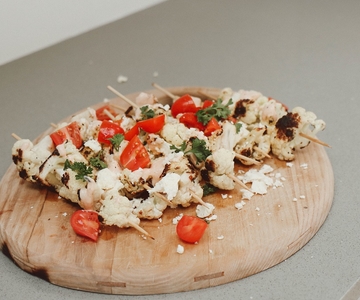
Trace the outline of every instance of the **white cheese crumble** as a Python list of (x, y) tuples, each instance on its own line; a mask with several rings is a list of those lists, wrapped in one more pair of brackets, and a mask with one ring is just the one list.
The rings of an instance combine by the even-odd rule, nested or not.
[(178, 191), (178, 186), (180, 179), (181, 178), (179, 174), (169, 172), (159, 181), (157, 182), (153, 188), (147, 191), (151, 194), (155, 192), (159, 192), (167, 194), (167, 196), (168, 200), (172, 200), (176, 195)]
[(211, 221), (215, 221), (217, 219), (217, 215), (213, 214), (215, 215), (213, 215), (204, 219), (209, 222)]
[(301, 168), (305, 170), (306, 169), (308, 169), (308, 164), (306, 163), (304, 163), (300, 165)]
[(287, 161), (286, 166), (291, 168), (293, 165), (293, 163), (289, 162), (288, 163)]
[(219, 240), (223, 240), (225, 238), (223, 237), (225, 236), (221, 235), (216, 238)]
[(236, 209), (241, 210), (246, 203), (245, 201), (240, 201), (242, 202), (239, 202), (235, 204), (235, 208), (238, 208)]
[(180, 220), (183, 216), (183, 214), (179, 214), (179, 215), (172, 219), (172, 224), (176, 225)]
[(305, 199), (305, 196), (304, 195), (300, 195), (299, 198), (301, 199)]
[(128, 81), (128, 77), (126, 76), (120, 75), (119, 77), (118, 75), (117, 82), (120, 83), (124, 83)]
[(196, 210), (196, 215), (200, 218), (204, 218), (210, 216), (213, 212), (215, 208), (211, 203), (206, 203), (206, 207), (205, 205), (197, 205)]
[(182, 254), (184, 253), (184, 247), (183, 246), (179, 244), (177, 247), (177, 251), (176, 249), (177, 253)]

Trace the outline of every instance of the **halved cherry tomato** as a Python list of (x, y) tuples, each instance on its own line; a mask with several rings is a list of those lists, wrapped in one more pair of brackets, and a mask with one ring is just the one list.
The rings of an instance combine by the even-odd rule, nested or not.
[(104, 144), (109, 145), (111, 144), (110, 140), (114, 135), (118, 134), (122, 134), (126, 133), (124, 131), (119, 125), (108, 120), (103, 120), (99, 130), (98, 137), (98, 142)]
[(202, 123), (198, 121), (196, 114), (191, 112), (186, 112), (188, 113), (184, 113), (179, 119), (179, 121), (189, 128), (194, 127), (192, 128), (196, 128), (202, 131), (206, 128), (205, 127)]
[(99, 233), (100, 223), (98, 218), (98, 214), (96, 211), (88, 210), (76, 210), (72, 215), (70, 221), (72, 227), (76, 234), (80, 235), (81, 236), (87, 237), (94, 241), (97, 241)]
[(209, 136), (215, 131), (221, 129), (221, 127), (220, 125), (214, 117), (208, 122), (204, 130), (204, 134), (205, 136)]
[(136, 134), (129, 142), (127, 146), (124, 149), (120, 156), (120, 163), (124, 168), (128, 168), (129, 170), (134, 171), (140, 168), (144, 168), (148, 166), (150, 162), (150, 157), (146, 149)]
[(199, 110), (192, 98), (189, 94), (185, 94), (179, 98), (172, 104), (171, 109), (172, 116), (175, 117), (179, 114), (182, 113), (190, 112), (194, 113)]
[(145, 120), (140, 121), (137, 123), (139, 128), (140, 128), (149, 133), (156, 133), (160, 131), (163, 127), (165, 123), (165, 115), (158, 115), (153, 118)]
[(139, 125), (138, 127), (138, 123), (136, 124), (128, 131), (124, 134), (124, 139), (128, 141), (130, 141), (133, 137), (138, 135), (140, 130)]
[(67, 140), (69, 140), (74, 144), (76, 148), (80, 148), (81, 147), (83, 142), (81, 136), (79, 127), (78, 123), (75, 121), (66, 126), (61, 128), (50, 134), (50, 136), (52, 139), (55, 145), (57, 146), (63, 143)]
[(203, 220), (197, 217), (190, 216), (186, 215), (184, 215), (179, 221), (176, 227), (176, 231), (180, 239), (185, 242), (190, 243), (195, 243), (199, 241), (203, 235), (207, 227), (207, 223)]
[(96, 115), (97, 119), (101, 121), (106, 120), (110, 120), (111, 118), (103, 111), (105, 110), (109, 111), (111, 114), (115, 116), (116, 114), (116, 112), (108, 105), (104, 105), (106, 106), (101, 107), (96, 110)]
[(203, 104), (202, 105), (202, 109), (212, 106), (214, 103), (214, 101), (212, 100), (204, 100)]

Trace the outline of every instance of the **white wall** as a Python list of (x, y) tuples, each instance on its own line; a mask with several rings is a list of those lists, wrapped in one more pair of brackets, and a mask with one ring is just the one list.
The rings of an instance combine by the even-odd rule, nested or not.
[(165, 1), (166, 0), (0, 0), (0, 65), (42, 49), (74, 36), (119, 19), (146, 8)]

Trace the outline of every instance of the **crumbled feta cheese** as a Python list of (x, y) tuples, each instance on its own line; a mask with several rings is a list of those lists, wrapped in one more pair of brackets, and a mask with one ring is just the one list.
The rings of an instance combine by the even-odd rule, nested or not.
[(229, 196), (226, 194), (221, 194), (221, 196), (224, 200), (225, 199)]
[(213, 254), (213, 250), (209, 249), (209, 253), (212, 254)]
[(214, 210), (215, 206), (210, 203), (206, 203), (206, 207), (205, 205), (197, 205), (196, 210), (196, 215), (200, 218), (204, 218), (210, 216)]
[(86, 141), (84, 145), (84, 146), (89, 148), (95, 152), (96, 153), (100, 152), (102, 149), (101, 144), (97, 141), (93, 139), (89, 139), (91, 140)]
[(260, 211), (260, 208), (258, 207), (255, 208), (256, 211)]
[(172, 224), (176, 225), (180, 220), (183, 216), (182, 212), (180, 215), (179, 213), (179, 215), (172, 219)]
[(128, 81), (128, 77), (121, 75), (119, 77), (118, 75), (117, 82), (120, 83), (124, 83)]
[(242, 199), (245, 199), (250, 200), (254, 194), (255, 193), (253, 193), (250, 191), (246, 189), (242, 189), (240, 190), (242, 194)]
[(288, 163), (287, 161), (286, 166), (291, 168), (293, 165), (293, 163), (289, 162)]
[(184, 247), (182, 245), (178, 245), (177, 247), (177, 251), (176, 249), (177, 253), (182, 254), (184, 253)]
[(62, 214), (65, 218), (67, 215), (67, 213), (65, 212)]
[(181, 176), (178, 174), (169, 172), (159, 181), (157, 182), (153, 188), (147, 191), (151, 194), (155, 192), (159, 192), (167, 194), (167, 196), (168, 200), (172, 200), (176, 195), (178, 191), (179, 186), (178, 186)]
[(209, 222), (211, 221), (215, 221), (217, 219), (217, 215), (213, 214), (215, 215), (213, 215), (204, 219)]
[(296, 196), (295, 198), (294, 196), (293, 201), (296, 202), (297, 200)]
[(308, 168), (308, 164), (306, 163), (304, 163), (299, 166), (303, 169), (307, 169)]
[(300, 195), (299, 198), (301, 199), (305, 199), (305, 196), (304, 195)]
[(223, 237), (225, 236), (221, 235), (216, 238), (219, 240), (223, 240), (225, 238)]
[(245, 201), (242, 201), (237, 203), (236, 202), (235, 207), (239, 210), (241, 210), (246, 203)]

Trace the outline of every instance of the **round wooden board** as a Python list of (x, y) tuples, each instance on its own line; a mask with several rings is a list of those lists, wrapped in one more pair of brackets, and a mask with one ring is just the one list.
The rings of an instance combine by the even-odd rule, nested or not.
[[(156, 238), (155, 240), (147, 239), (134, 229), (121, 229), (113, 227), (104, 227), (97, 243), (76, 235), (71, 228), (69, 219), (76, 206), (59, 198), (55, 193), (22, 180), (19, 176), (14, 165), (10, 166), (0, 184), (0, 244), (4, 253), (11, 257), (19, 267), (54, 284), (70, 288), (112, 294), (145, 294), (168, 293), (211, 287), (240, 279), (262, 271), (281, 262), (303, 247), (317, 232), (328, 215), (332, 203), (334, 188), (334, 179), (331, 165), (324, 147), (312, 143), (306, 148), (297, 152), (291, 168), (284, 162), (274, 159), (267, 159), (263, 162), (275, 168), (274, 173), (280, 173), (285, 179), (283, 187), (268, 190), (268, 194), (255, 196), (239, 211), (234, 205), (242, 200), (239, 188), (227, 193), (225, 200), (220, 193), (203, 199), (215, 205), (217, 220), (210, 223), (205, 234), (198, 244), (187, 244), (180, 241), (176, 234), (172, 219), (181, 213), (195, 215), (195, 205), (187, 208), (167, 209), (161, 220), (142, 221), (141, 226)], [(188, 93), (201, 96), (200, 91), (217, 96), (219, 89), (196, 87), (178, 87), (168, 89), (175, 94)], [(150, 90), (162, 101), (170, 100), (159, 91)], [(176, 250), (179, 244), (184, 246), (184, 254), (178, 254)], [(51, 127), (36, 140), (52, 131)], [(121, 104), (121, 99), (112, 99), (111, 101)], [(238, 165), (237, 169), (249, 170), (243, 166)], [(136, 94), (127, 95), (131, 99), (135, 99)], [(309, 168), (304, 168), (302, 164), (307, 164)]]

